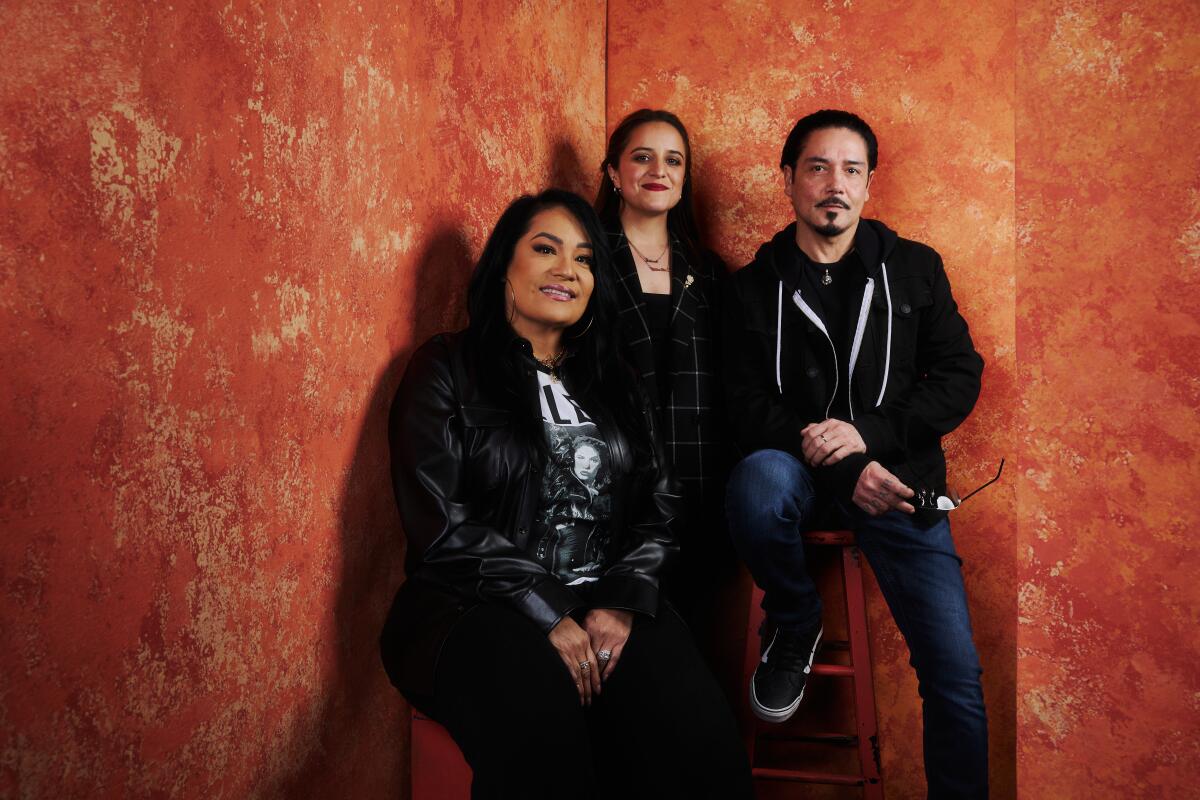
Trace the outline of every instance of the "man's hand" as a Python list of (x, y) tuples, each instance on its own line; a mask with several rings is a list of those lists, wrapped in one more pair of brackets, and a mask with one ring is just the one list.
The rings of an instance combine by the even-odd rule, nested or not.
[(864, 441), (855, 427), (847, 422), (831, 418), (818, 423), (812, 423), (802, 428), (802, 451), (805, 461), (811, 466), (830, 466), (837, 463), (852, 453), (866, 453), (867, 449)]
[(871, 461), (860, 475), (855, 488), (852, 499), (857, 506), (872, 516), (879, 516), (895, 509), (911, 515), (916, 509), (904, 499), (913, 497), (914, 491), (905, 485), (894, 475), (884, 468), (876, 461)]

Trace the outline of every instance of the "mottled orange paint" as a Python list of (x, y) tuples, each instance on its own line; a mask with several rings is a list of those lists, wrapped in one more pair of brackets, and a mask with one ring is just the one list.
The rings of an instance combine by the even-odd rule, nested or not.
[[(947, 441), (951, 479), (965, 486), (982, 482), (1002, 456), (1014, 456), (1013, 419), (1017, 411), (1014, 347), (1014, 136), (1013, 5), (1002, 3), (981, 7), (921, 1), (903, 4), (874, 2), (695, 4), (678, 0), (666, 3), (609, 2), (608, 124), (642, 105), (677, 111), (692, 132), (700, 207), (712, 244), (732, 265), (746, 264), (758, 245), (792, 218), (777, 166), (782, 142), (797, 117), (824, 107), (853, 109), (870, 121), (881, 141), (880, 165), (865, 214), (883, 219), (905, 236), (927, 242), (940, 251), (977, 345), (987, 361), (983, 394), (971, 419)], [(954, 517), (957, 544), (964, 560), (976, 638), (982, 654), (991, 732), (992, 789), (995, 797), (1014, 796), (1016, 581), (1015, 481), (1010, 478), (973, 500)], [(869, 598), (886, 789), (891, 797), (923, 797), (919, 700), (906, 649), (876, 588)]]
[(1200, 339), (1200, 190), (1196, 100), (1200, 95), (1200, 8), (1193, 2), (1045, 2), (1018, 6), (1017, 203), (1019, 217), (1017, 350), (1024, 424), (1018, 489), (1020, 519), (1019, 744), (1021, 795), (1054, 798), (1174, 798), (1195, 796), (1200, 764), (1200, 649), (1197, 637), (1200, 553), (1196, 543), (1200, 382), (1195, 356)]
[[(871, 213), (941, 250), (988, 368), (978, 411), (948, 442), (952, 474), (966, 484), (983, 477), (999, 455), (1016, 455), (1007, 480), (956, 514), (991, 712), (995, 797), (1014, 795), (1013, 748), (1019, 753), (1021, 797), (1187, 797), (1200, 769), (1195, 512), (1199, 320), (1192, 300), (1200, 274), (1200, 193), (1194, 100), (1200, 93), (1200, 11), (1182, 0), (1001, 3), (967, 11), (932, 2), (828, 1), (822, 4), (553, 3), (177, 3), (172, 6), (13, 1), (0, 8), (0, 202), (0, 366), (6, 385), (0, 425), (0, 796), (397, 796), (407, 761), (402, 703), (381, 675), (373, 644), (402, 556), (386, 475), (382, 413), (412, 344), (460, 321), (464, 277), (493, 219), (511, 195), (549, 183), (594, 188), (604, 125), (643, 103), (676, 109), (693, 130), (702, 215), (719, 251), (735, 264), (789, 217), (773, 165), (791, 120), (819, 106), (853, 107), (874, 123), (883, 143)], [(902, 643), (876, 593), (871, 603), (888, 796), (920, 796), (919, 711)]]
[(0, 369), (5, 385), (0, 428), (0, 616), (0, 797), (401, 796), (407, 757), (403, 702), (387, 683), (376, 654), (377, 631), (401, 574), (402, 543), (387, 477), (384, 414), (408, 351), (419, 339), (462, 322), (462, 294), (470, 263), (502, 207), (516, 194), (554, 183), (594, 192), (595, 179), (579, 167), (602, 149), (604, 6), (598, 2), (526, 4), (385, 3), (232, 3), (9, 2), (0, 9), (0, 104)]

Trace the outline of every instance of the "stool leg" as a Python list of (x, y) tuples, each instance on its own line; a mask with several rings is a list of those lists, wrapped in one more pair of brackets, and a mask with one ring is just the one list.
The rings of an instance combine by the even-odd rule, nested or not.
[(858, 547), (846, 546), (842, 550), (843, 583), (847, 615), (850, 658), (854, 672), (855, 712), (860, 764), (865, 781), (863, 797), (867, 800), (883, 800), (884, 795), (880, 772), (878, 744), (878, 727), (866, 620), (867, 616), (860, 553)]

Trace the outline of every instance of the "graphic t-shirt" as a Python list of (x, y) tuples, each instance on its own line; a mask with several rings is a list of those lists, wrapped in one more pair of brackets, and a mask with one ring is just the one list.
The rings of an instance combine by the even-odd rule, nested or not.
[(609, 523), (611, 515), (611, 466), (608, 445), (599, 435), (598, 427), (561, 384), (540, 368), (538, 374), (541, 413), (551, 456), (544, 472), (538, 511), (535, 517), (535, 557), (566, 585), (577, 585), (597, 581), (608, 563)]

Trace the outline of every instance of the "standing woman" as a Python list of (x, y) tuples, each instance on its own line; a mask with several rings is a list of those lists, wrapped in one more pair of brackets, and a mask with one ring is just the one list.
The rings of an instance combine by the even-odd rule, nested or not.
[(670, 529), (679, 499), (633, 377), (612, 344), (616, 289), (604, 233), (592, 208), (578, 195), (552, 190), (515, 200), (499, 219), (481, 255), (468, 290), (469, 325), (464, 332), (438, 335), (415, 351), (393, 402), (389, 429), (393, 485), (407, 539), (406, 572), (380, 641), (388, 676), (412, 704), (446, 727), (474, 770), (472, 800), (562, 798), (750, 798), (750, 772), (732, 713), (678, 616), (659, 602), (658, 575), (676, 549)]
[(733, 583), (737, 562), (724, 524), (724, 494), (729, 462), (719, 374), (717, 333), (719, 288), (727, 271), (721, 258), (701, 245), (694, 214), (691, 173), (692, 152), (686, 128), (675, 115), (665, 110), (639, 109), (622, 120), (609, 139), (596, 207), (607, 230), (619, 281), (617, 296), (625, 357), (632, 363), (655, 406), (666, 452), (684, 488), (684, 507), (678, 531), (682, 555), (669, 589), (703, 644), (720, 640), (716, 619), (719, 591)]

